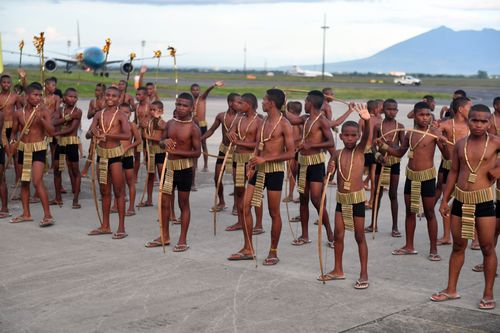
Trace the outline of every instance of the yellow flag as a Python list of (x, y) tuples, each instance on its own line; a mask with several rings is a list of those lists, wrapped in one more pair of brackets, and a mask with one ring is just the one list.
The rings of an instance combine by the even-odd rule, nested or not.
[(3, 73), (4, 69), (3, 62), (3, 52), (2, 47), (1, 32), (0, 34), (0, 73)]

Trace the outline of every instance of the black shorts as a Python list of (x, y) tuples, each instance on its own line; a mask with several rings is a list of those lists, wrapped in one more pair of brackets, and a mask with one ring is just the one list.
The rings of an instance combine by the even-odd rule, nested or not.
[[(233, 169), (236, 169), (237, 168), (237, 164), (238, 163), (234, 162), (232, 164)], [(245, 165), (245, 178), (246, 176), (246, 169), (248, 162), (246, 162)]]
[[(321, 182), (321, 184), (324, 180), (325, 174), (325, 167), (324, 163), (318, 163), (320, 164), (311, 165), (307, 167), (306, 181), (311, 182)], [(297, 177), (298, 180), (300, 173), (300, 163), (298, 166)]]
[(496, 218), (500, 218), (500, 202), (498, 199), (496, 202)]
[(70, 144), (65, 146), (65, 152), (67, 161), (72, 162), (79, 162), (79, 151), (78, 144)]
[(0, 165), (5, 165), (5, 152), (3, 146), (0, 146)]
[(6, 137), (8, 140), (9, 142), (11, 137), (12, 132), (12, 128), (6, 128)]
[[(36, 161), (41, 162), (45, 164), (46, 160), (46, 156), (47, 150), (39, 150), (41, 151), (33, 152), (32, 161), (34, 162)], [(18, 151), (18, 158), (17, 163), (21, 165), (23, 164), (24, 158), (24, 152), (22, 151)]]
[(60, 154), (65, 154), (66, 151), (65, 146), (61, 146), (57, 145), (55, 147), (54, 160), (58, 161), (60, 158)]
[(163, 164), (166, 156), (166, 153), (159, 153), (155, 154), (155, 165), (160, 164), (164, 165)]
[(443, 161), (441, 161), (438, 172), (443, 174), (443, 179), (442, 183), (444, 184), (448, 181), (447, 180), (449, 173), (450, 170), (447, 169), (443, 167)]
[(207, 131), (207, 126), (202, 126), (201, 128), (200, 126), (201, 134), (201, 135), (205, 134)]
[[(277, 172), (268, 173), (265, 175), (265, 179), (264, 188), (266, 188), (270, 191), (281, 191), (283, 186), (284, 175), (284, 171), (279, 171)], [(249, 183), (250, 184), (255, 186), (258, 172), (255, 172), (252, 178)]]
[(295, 161), (298, 161), (299, 152), (297, 151), (295, 154), (295, 158), (294, 156)]
[[(356, 217), (365, 217), (365, 205), (364, 201), (359, 203), (351, 205), (353, 206), (353, 216)], [(336, 212), (342, 212), (341, 207), (342, 205), (339, 203), (337, 203), (336, 208)]]
[(371, 152), (369, 153), (365, 153), (364, 156), (365, 160), (364, 165), (366, 167), (370, 166), (376, 163), (375, 157), (373, 153)]
[(192, 184), (192, 180), (193, 168), (187, 168), (185, 169), (180, 170), (176, 170), (174, 171), (173, 182), (173, 190), (177, 189), (178, 191), (187, 192), (191, 191)]
[[(400, 175), (400, 163), (395, 163), (397, 164), (393, 164), (390, 168), (391, 168), (390, 175)], [(382, 166), (380, 163), (377, 163), (376, 168), (376, 175), (380, 175), (381, 174)]]
[(133, 169), (134, 165), (134, 157), (132, 156), (125, 156), (127, 157), (122, 157), (122, 168), (125, 170)]
[[(424, 197), (435, 197), (436, 187), (436, 178), (434, 178), (429, 180), (421, 182), (421, 196)], [(412, 181), (410, 179), (406, 178), (406, 180), (404, 188), (404, 194), (406, 195), (410, 195), (411, 193), (411, 183)]]
[[(122, 163), (122, 156), (117, 156), (119, 157), (116, 157), (108, 159), (108, 166), (109, 166), (115, 163)], [(97, 163), (99, 163), (100, 159), (99, 155), (98, 157), (97, 155)]]
[[(496, 216), (495, 206), (492, 199), (492, 201), (484, 202), (485, 203), (476, 204), (475, 215), (476, 218), (485, 217), (491, 217)], [(462, 217), (462, 207), (463, 203), (459, 202), (458, 200), (454, 199), (452, 205), (451, 214), (460, 217)]]
[(216, 165), (224, 163), (223, 162), (223, 160), (225, 156), (225, 153), (224, 153), (220, 151), (219, 150), (219, 155), (218, 153), (219, 158), (217, 158), (216, 163)]

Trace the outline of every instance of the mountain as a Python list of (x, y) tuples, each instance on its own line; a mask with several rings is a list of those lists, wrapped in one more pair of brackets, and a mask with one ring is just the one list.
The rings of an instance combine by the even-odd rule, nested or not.
[[(356, 60), (325, 64), (325, 69), (330, 72), (380, 72), (387, 73), (397, 71), (412, 73), (445, 74), (475, 74), (480, 70), (486, 71), (490, 74), (500, 74), (500, 31), (492, 29), (484, 29), (480, 31), (468, 30), (456, 31), (444, 26), (437, 28), (404, 41), (387, 48), (367, 58)], [(321, 65), (305, 65), (301, 68), (320, 70)]]

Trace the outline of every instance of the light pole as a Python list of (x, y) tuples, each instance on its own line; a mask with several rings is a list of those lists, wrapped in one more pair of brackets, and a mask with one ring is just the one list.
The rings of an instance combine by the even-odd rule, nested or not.
[(246, 66), (247, 58), (247, 45), (245, 41), (244, 48), (244, 57), (243, 70), (245, 77), (247, 72)]
[(326, 24), (326, 12), (324, 15), (324, 23), (322, 27), (321, 28), (323, 31), (323, 45), (322, 64), (322, 80), (326, 79), (325, 78), (325, 55), (326, 37), (326, 30), (330, 28)]
[[(144, 58), (144, 48), (146, 44), (146, 42), (147, 41), (143, 40), (141, 42), (141, 58)], [(143, 64), (143, 60), (141, 60), (141, 65)]]
[(67, 41), (68, 53), (68, 57), (72, 56), (71, 55), (71, 50), (70, 52), (71, 44), (71, 40), (69, 40)]

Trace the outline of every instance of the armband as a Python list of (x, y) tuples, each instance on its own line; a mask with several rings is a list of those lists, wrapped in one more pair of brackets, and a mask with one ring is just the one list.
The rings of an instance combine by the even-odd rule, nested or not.
[(382, 150), (387, 151), (389, 149), (389, 145), (387, 143), (383, 143), (381, 147)]

